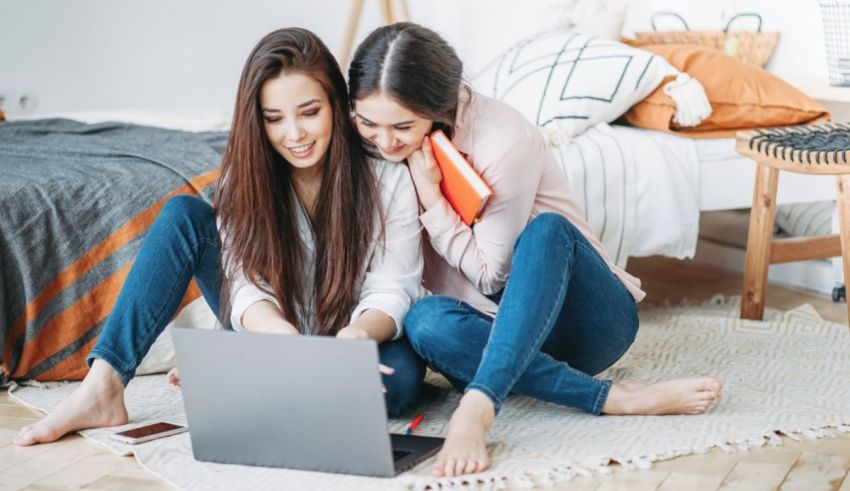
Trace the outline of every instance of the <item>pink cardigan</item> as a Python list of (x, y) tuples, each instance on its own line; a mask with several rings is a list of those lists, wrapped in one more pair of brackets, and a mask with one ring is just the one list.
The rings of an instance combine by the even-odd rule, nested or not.
[(419, 216), (429, 236), (424, 248), (425, 266), (423, 277), (424, 286), (433, 293), (457, 298), (490, 315), (495, 315), (499, 306), (485, 296), (499, 291), (505, 286), (510, 269), (514, 245), (527, 223), (542, 212), (560, 213), (579, 229), (637, 301), (643, 300), (645, 294), (640, 288), (640, 280), (613, 264), (601, 244), (594, 236), (580, 206), (572, 194), (570, 186), (539, 130), (532, 125), (517, 111), (505, 103), (474, 92), (465, 84), (460, 90), (453, 142), (494, 191), (479, 223), (469, 228), (444, 200)]

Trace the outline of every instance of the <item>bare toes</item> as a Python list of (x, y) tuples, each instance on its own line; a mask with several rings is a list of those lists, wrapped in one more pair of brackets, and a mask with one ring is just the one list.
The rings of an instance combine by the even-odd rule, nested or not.
[(460, 475), (464, 474), (465, 469), (468, 463), (464, 460), (460, 459), (455, 462), (454, 469), (454, 475)]
[(431, 474), (436, 477), (440, 477), (444, 476), (444, 472), (445, 462), (439, 454), (437, 459), (431, 468)]
[(445, 475), (449, 477), (453, 477), (455, 474), (455, 470), (456, 460), (454, 459), (448, 459), (445, 465), (444, 471)]

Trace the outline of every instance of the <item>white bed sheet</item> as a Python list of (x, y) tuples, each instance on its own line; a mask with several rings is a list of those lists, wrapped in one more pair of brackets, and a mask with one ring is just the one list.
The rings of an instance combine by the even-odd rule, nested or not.
[(142, 110), (126, 109), (120, 110), (85, 111), (49, 113), (13, 118), (16, 120), (58, 118), (68, 119), (91, 124), (106, 122), (113, 122), (144, 125), (191, 132), (218, 131), (225, 131), (230, 129), (231, 117), (228, 113), (214, 112), (190, 114), (169, 112)]
[(565, 145), (552, 148), (584, 209), (592, 229), (605, 246), (611, 257), (618, 265), (624, 266), (629, 256), (663, 255), (682, 259), (694, 256), (698, 236), (699, 214), (699, 165), (695, 146), (691, 140), (661, 132), (600, 123)]

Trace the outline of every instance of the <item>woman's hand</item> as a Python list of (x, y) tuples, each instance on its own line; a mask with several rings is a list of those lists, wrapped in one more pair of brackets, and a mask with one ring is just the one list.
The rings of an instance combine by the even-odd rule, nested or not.
[(337, 331), (336, 337), (342, 339), (359, 339), (364, 340), (370, 338), (368, 333), (360, 327), (353, 325), (349, 325)]
[(433, 155), (429, 137), (425, 135), (421, 147), (413, 152), (407, 159), (408, 164), (420, 203), (425, 210), (428, 210), (444, 198), (440, 186), (442, 175)]

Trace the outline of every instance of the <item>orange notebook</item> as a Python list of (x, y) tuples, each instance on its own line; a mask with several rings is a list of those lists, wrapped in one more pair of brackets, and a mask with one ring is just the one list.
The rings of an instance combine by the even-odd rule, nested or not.
[(452, 207), (467, 225), (471, 225), (479, 219), (487, 202), (492, 195), (492, 191), (464, 157), (454, 146), (449, 139), (441, 130), (437, 130), (430, 137), (433, 153), (442, 174), (441, 189), (444, 195)]

